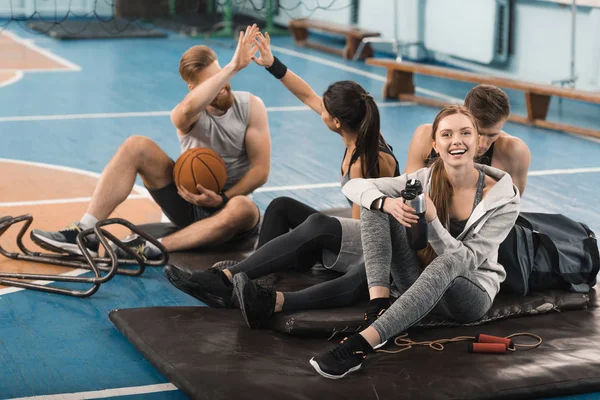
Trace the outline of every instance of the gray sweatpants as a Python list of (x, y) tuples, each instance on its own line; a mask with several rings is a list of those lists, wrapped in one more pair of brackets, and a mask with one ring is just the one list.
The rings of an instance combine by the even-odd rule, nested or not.
[(382, 342), (399, 334), (418, 322), (433, 310), (438, 314), (463, 323), (475, 321), (481, 318), (491, 307), (492, 301), (483, 287), (479, 285), (466, 265), (458, 258), (451, 254), (438, 256), (428, 267), (423, 270), (415, 251), (409, 248), (405, 227), (389, 214), (371, 210), (361, 209), (361, 230), (364, 258), (369, 288), (376, 286), (390, 287), (390, 275), (401, 296), (372, 325), (378, 332)]

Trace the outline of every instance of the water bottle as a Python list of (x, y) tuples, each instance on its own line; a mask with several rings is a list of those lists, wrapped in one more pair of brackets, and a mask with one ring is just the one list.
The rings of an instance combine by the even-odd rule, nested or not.
[(401, 191), (401, 196), (405, 201), (405, 203), (415, 209), (418, 219), (417, 223), (412, 224), (410, 228), (406, 228), (407, 237), (410, 248), (417, 251), (426, 248), (428, 241), (428, 226), (425, 215), (426, 211), (426, 201), (421, 182), (417, 179), (409, 179), (406, 184), (405, 189)]

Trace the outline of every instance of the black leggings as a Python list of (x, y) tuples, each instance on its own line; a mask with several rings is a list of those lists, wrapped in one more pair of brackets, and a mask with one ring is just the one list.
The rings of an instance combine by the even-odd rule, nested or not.
[[(322, 250), (326, 249), (339, 254), (342, 238), (342, 229), (339, 220), (315, 211), (307, 215), (309, 207), (295, 200), (288, 198), (278, 198), (273, 201), (265, 213), (261, 236), (265, 238), (279, 234), (270, 241), (266, 241), (248, 258), (228, 270), (233, 274), (244, 271), (250, 279), (255, 279), (271, 273), (290, 269), (307, 270), (311, 268), (318, 262), (322, 262)], [(283, 311), (347, 306), (351, 304), (367, 293), (366, 273), (363, 264), (333, 279), (296, 292), (284, 292), (284, 300)], [(281, 233), (285, 228), (282, 219), (290, 226), (297, 221), (298, 225), (290, 231), (288, 227), (285, 233)], [(275, 218), (275, 209), (281, 218)], [(304, 222), (299, 222), (304, 214)]]
[(272, 200), (265, 212), (258, 240), (257, 248), (261, 247), (265, 244), (297, 227), (307, 219), (310, 215), (319, 213), (317, 210), (294, 199), (287, 197), (280, 197)]

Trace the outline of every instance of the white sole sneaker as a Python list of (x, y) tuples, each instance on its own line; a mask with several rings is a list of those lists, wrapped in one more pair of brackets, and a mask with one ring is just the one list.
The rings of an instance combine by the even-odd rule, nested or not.
[[(34, 242), (41, 247), (47, 250), (55, 252), (66, 252), (72, 254), (79, 255), (83, 256), (83, 255), (78, 245), (69, 243), (59, 242), (48, 238), (43, 236), (39, 236), (32, 232), (31, 237)], [(98, 257), (98, 252), (88, 249), (89, 252), (92, 257)]]
[(309, 360), (309, 362), (313, 367), (320, 375), (329, 379), (339, 379), (343, 378), (348, 374), (352, 372), (356, 371), (360, 369), (362, 364), (360, 364), (352, 368), (351, 368), (343, 374), (341, 375), (332, 375), (325, 372), (321, 370), (318, 364), (314, 359), (314, 357)]

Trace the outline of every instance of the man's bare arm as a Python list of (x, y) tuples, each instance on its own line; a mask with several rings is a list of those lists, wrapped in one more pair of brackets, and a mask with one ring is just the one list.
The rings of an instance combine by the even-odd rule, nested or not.
[(246, 195), (252, 192), (266, 183), (270, 169), (270, 159), (271, 145), (267, 114), (264, 104), (261, 99), (255, 96), (251, 95), (250, 102), (250, 109), (249, 124), (246, 133), (245, 143), (248, 156), (250, 163), (250, 168), (246, 174), (233, 186), (225, 192), (228, 198), (238, 195)]
[(431, 151), (433, 141), (431, 137), (432, 124), (423, 124), (416, 129), (410, 143), (408, 152), (406, 165), (404, 173), (412, 173), (426, 166), (425, 161), (427, 156)]

